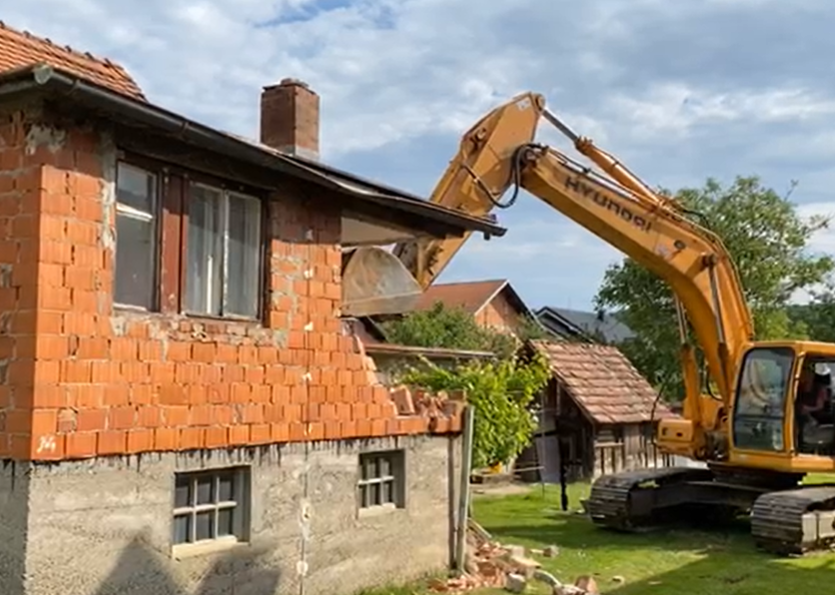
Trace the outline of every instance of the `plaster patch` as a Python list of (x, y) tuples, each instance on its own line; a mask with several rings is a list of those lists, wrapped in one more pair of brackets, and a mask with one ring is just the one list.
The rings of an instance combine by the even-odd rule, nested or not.
[(52, 153), (56, 153), (64, 147), (67, 139), (67, 135), (66, 131), (38, 124), (34, 124), (30, 126), (25, 138), (25, 153), (32, 156), (41, 146), (45, 146)]

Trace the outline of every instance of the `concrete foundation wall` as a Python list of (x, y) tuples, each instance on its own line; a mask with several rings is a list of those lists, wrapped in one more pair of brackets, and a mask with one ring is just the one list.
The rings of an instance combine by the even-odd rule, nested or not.
[[(405, 437), (273, 446), (245, 449), (156, 454), (68, 463), (7, 466), (0, 476), (0, 593), (7, 595), (132, 595), (174, 595), (199, 594), (269, 595), (300, 592), (301, 581), (307, 595), (351, 593), (368, 586), (409, 579), (450, 564), (460, 439), (437, 436)], [(174, 472), (244, 463), (251, 472), (250, 543), (174, 560), (171, 548)], [(359, 452), (395, 449), (405, 450), (405, 508), (378, 511), (371, 515), (358, 511)], [(26, 580), (23, 587), (24, 556)]]

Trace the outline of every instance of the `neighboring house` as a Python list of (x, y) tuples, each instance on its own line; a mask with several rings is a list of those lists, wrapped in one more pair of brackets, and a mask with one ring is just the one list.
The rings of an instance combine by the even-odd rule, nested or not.
[(454, 401), (436, 418), (400, 412), (387, 388), (375, 383), (358, 341), (340, 320), (341, 248), (408, 231), (414, 235), (464, 235), (469, 229), (502, 234), (495, 224), (467, 217), (317, 163), (319, 97), (303, 83), (287, 81), (264, 88), (261, 97), (261, 144), (207, 127), (148, 102), (130, 76), (116, 65), (4, 27), (0, 31), (0, 217), (0, 322), (0, 593), (169, 594), (217, 592), (339, 594), (386, 582), (410, 579), (449, 563), (462, 416)]
[(558, 336), (567, 340), (576, 340), (588, 342), (604, 342), (608, 344), (616, 344), (634, 336), (634, 332), (613, 315), (602, 312), (589, 312), (546, 306), (537, 310), (535, 314), (540, 323), (551, 332)]
[(478, 324), (484, 328), (491, 328), (496, 331), (516, 335), (525, 316), (535, 322), (535, 317), (518, 294), (507, 280), (487, 280), (483, 281), (461, 282), (429, 285), (413, 309), (417, 311), (431, 309), (438, 301), (448, 308), (460, 308), (472, 315)]
[(653, 442), (657, 420), (674, 415), (660, 400), (657, 393), (616, 347), (584, 343), (533, 341), (529, 344), (549, 361), (553, 376), (538, 402), (539, 425), (533, 445), (516, 460), (517, 469), (539, 469), (521, 474), (528, 480), (544, 479), (550, 482), (559, 480), (559, 442), (562, 441), (567, 475), (571, 480), (590, 479), (601, 474), (642, 467), (669, 466), (671, 457), (659, 453)]

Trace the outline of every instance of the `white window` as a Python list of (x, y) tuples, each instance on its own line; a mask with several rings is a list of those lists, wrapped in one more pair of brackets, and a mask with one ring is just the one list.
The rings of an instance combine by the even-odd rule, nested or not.
[(385, 508), (402, 508), (405, 504), (405, 464), (403, 451), (387, 451), (383, 452), (364, 453), (360, 455), (360, 478), (358, 484), (359, 493), (358, 495), (360, 509)]
[(262, 258), (261, 241), (262, 210), (260, 199), (200, 184), (192, 184), (190, 190), (188, 216), (185, 308), (189, 313), (222, 316), (256, 318), (259, 310), (259, 298), (262, 285), (261, 262)]
[(246, 466), (205, 471), (179, 473), (175, 474), (175, 489), (172, 531), (172, 542), (175, 547), (180, 546), (220, 541), (236, 542), (248, 540), (248, 524), (249, 470)]
[(120, 162), (117, 168), (116, 195), (116, 244), (114, 300), (115, 304), (153, 310), (155, 300), (157, 249), (157, 212), (158, 190), (157, 175), (139, 168)]

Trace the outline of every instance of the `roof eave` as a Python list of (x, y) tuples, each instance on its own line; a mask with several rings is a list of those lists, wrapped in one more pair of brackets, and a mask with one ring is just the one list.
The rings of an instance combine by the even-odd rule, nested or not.
[[(296, 157), (288, 156), (191, 120), (143, 100), (128, 96), (89, 81), (70, 72), (41, 63), (0, 73), (0, 98), (36, 92), (52, 92), (60, 94), (64, 99), (76, 99), (82, 105), (98, 108), (105, 112), (122, 117), (216, 153), (233, 157), (249, 163), (333, 189), (343, 194), (349, 193), (356, 199), (381, 206), (392, 211), (410, 215), (428, 226), (443, 228), (445, 234), (462, 237), (466, 232), (480, 232), (488, 236), (504, 236), (506, 229), (486, 219), (459, 213), (413, 196), (332, 168)], [(350, 188), (350, 182), (366, 188)]]

